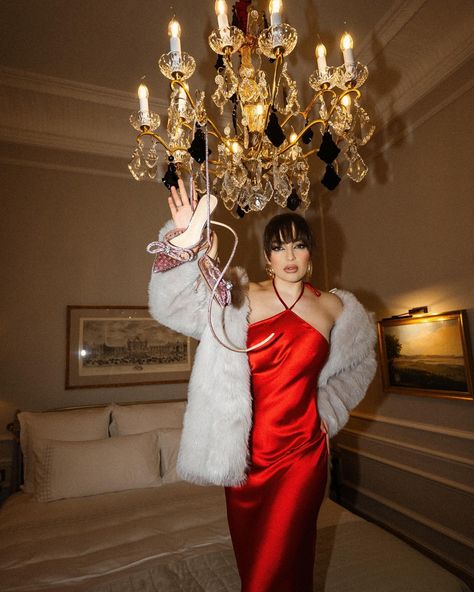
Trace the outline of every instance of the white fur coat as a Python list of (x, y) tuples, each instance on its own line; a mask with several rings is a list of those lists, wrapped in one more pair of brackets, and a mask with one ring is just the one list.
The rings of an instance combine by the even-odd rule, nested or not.
[[(195, 260), (163, 273), (153, 273), (149, 286), (149, 307), (151, 315), (162, 324), (201, 341), (197, 349), (188, 389), (188, 401), (178, 459), (178, 472), (185, 480), (200, 484), (237, 485), (245, 482), (248, 456), (248, 442), (252, 419), (252, 409), (250, 383), (250, 370), (247, 355), (231, 351), (221, 346), (213, 337), (208, 326), (207, 313), (209, 291), (202, 280)], [(375, 327), (371, 316), (351, 293), (341, 290), (332, 290), (342, 300), (344, 307), (331, 332), (330, 354), (318, 380), (318, 408), (320, 417), (327, 422), (331, 437), (347, 423), (350, 410), (360, 402), (375, 374), (376, 362), (374, 347), (376, 339)], [(215, 329), (221, 333), (224, 340), (242, 348), (246, 346), (249, 308), (247, 289), (248, 280), (245, 271), (235, 267), (231, 272), (232, 289), (232, 304), (223, 310), (216, 306), (212, 309)], [(172, 226), (168, 223), (160, 232), (160, 240)]]

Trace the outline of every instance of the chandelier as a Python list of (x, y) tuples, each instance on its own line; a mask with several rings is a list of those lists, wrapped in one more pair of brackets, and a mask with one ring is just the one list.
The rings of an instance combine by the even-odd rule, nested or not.
[[(188, 81), (197, 66), (193, 57), (181, 49), (181, 32), (179, 23), (173, 18), (169, 25), (170, 51), (159, 58), (159, 69), (170, 82), (171, 88), (165, 139), (158, 131), (161, 117), (149, 110), (147, 86), (141, 84), (138, 91), (139, 110), (130, 117), (131, 124), (138, 131), (137, 144), (128, 168), (136, 181), (161, 178), (160, 158), (168, 165), (163, 181), (167, 187), (177, 184), (178, 176), (191, 175), (198, 195), (206, 192), (206, 155), (213, 191), (234, 215), (241, 216), (251, 211), (261, 211), (272, 199), (281, 207), (306, 209), (310, 202), (309, 166), (312, 159), (321, 159), (326, 166), (320, 182), (330, 190), (335, 189), (343, 175), (358, 183), (366, 176), (367, 168), (359, 153), (359, 148), (368, 142), (375, 129), (360, 102), (360, 88), (368, 77), (367, 67), (354, 60), (352, 37), (346, 32), (341, 39), (343, 65), (327, 66), (325, 45), (316, 45), (317, 68), (307, 79), (314, 93), (305, 109), (300, 106), (296, 84), (289, 74), (285, 58), (296, 48), (297, 31), (281, 19), (282, 0), (271, 0), (269, 6), (270, 26), (265, 14), (253, 8), (250, 0), (237, 0), (233, 8), (232, 25), (229, 25), (226, 0), (217, 0), (215, 4), (218, 26), (208, 37), (210, 47), (217, 54), (215, 88), (212, 99), (224, 122), (220, 127), (208, 116), (203, 90), (191, 95)], [(315, 137), (313, 129), (320, 132)]]

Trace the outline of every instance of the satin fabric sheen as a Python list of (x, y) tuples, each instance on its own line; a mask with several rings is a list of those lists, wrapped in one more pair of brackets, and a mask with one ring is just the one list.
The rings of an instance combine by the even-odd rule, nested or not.
[[(226, 487), (227, 514), (231, 536), (242, 585), (241, 592), (312, 592), (316, 537), (316, 523), (326, 484), (328, 451), (324, 434), (321, 430), (317, 407), (317, 382), (319, 374), (329, 354), (329, 343), (317, 330), (293, 312), (290, 307), (276, 315), (250, 325), (248, 333), (248, 347), (275, 332), (275, 336), (269, 344), (248, 354), (251, 371), (253, 406), (253, 425), (250, 438), (250, 466), (247, 482), (241, 487)], [(306, 284), (318, 297), (320, 292)]]

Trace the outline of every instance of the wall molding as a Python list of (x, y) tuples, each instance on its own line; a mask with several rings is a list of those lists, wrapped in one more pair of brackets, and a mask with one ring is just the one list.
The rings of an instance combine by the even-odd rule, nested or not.
[(474, 432), (472, 432), (450, 428), (419, 422), (410, 421), (381, 415), (377, 415), (356, 411), (351, 411), (351, 417), (352, 417), (372, 422), (376, 422), (423, 431), (435, 434), (457, 438), (470, 441), (474, 441)]
[(341, 432), (355, 435), (361, 438), (375, 441), (385, 443), (398, 448), (414, 451), (437, 459), (446, 460), (456, 463), (469, 466), (474, 468), (474, 459), (472, 459), (440, 451), (410, 443), (402, 442), (396, 439), (369, 433), (360, 430), (344, 427)]
[(25, 159), (6, 158), (0, 157), (0, 165), (18, 166), (39, 169), (65, 172), (117, 178), (124, 179), (131, 181), (133, 180), (130, 174), (125, 172), (112, 171), (103, 169), (60, 164), (37, 161)]
[(363, 487), (358, 486), (350, 481), (345, 481), (343, 486), (351, 489), (389, 508), (394, 511), (399, 513), (416, 522), (422, 524), (426, 527), (464, 546), (474, 549), (474, 540), (470, 539), (455, 531), (414, 511), (407, 508), (385, 497), (375, 493)]
[(455, 490), (474, 495), (474, 487), (469, 486), (437, 475), (433, 473), (421, 470), (411, 466), (388, 459), (375, 454), (354, 448), (344, 444), (338, 444), (338, 449), (343, 450), (356, 455), (411, 474), (429, 481), (437, 483)]
[[(357, 54), (357, 59), (369, 66), (388, 44), (412, 19), (428, 0), (401, 0), (397, 3), (394, 3), (375, 26), (372, 33), (372, 37), (368, 37), (360, 44)], [(372, 38), (375, 35), (380, 44), (380, 50), (375, 55), (371, 50)]]
[[(466, 93), (470, 91), (474, 85), (474, 79), (468, 79), (464, 84), (457, 88), (442, 100), (431, 107), (423, 111), (421, 115), (415, 118), (397, 134), (391, 134), (389, 138), (381, 144), (379, 148), (371, 154), (367, 161), (372, 161), (385, 152), (392, 146), (398, 143), (405, 138), (413, 134), (413, 132), (461, 97)], [(383, 124), (375, 134), (378, 134), (389, 127), (394, 117)], [(408, 112), (411, 107), (417, 105), (416, 100), (404, 110)], [(459, 69), (463, 69), (464, 63)], [(421, 100), (424, 95), (417, 100)], [(397, 114), (397, 117), (401, 116)]]
[[(38, 93), (71, 98), (77, 100), (126, 109), (133, 110), (138, 108), (138, 101), (136, 94), (100, 86), (55, 77), (6, 67), (0, 67), (0, 86), (4, 86)], [(150, 98), (149, 103), (154, 110), (167, 111), (168, 101)]]
[[(403, 89), (398, 93), (393, 93), (387, 100), (389, 104), (386, 109), (382, 109), (382, 113), (390, 108), (394, 113), (394, 117), (399, 117), (409, 110), (409, 108), (424, 98), (433, 89), (442, 83), (464, 65), (472, 56), (474, 43), (472, 34), (469, 38), (457, 42), (452, 51), (444, 56), (441, 62), (437, 62), (420, 75)], [(384, 121), (383, 127), (389, 125), (393, 117)]]
[(79, 152), (110, 157), (123, 158), (130, 160), (134, 148), (132, 135), (130, 144), (126, 146), (118, 143), (104, 142), (87, 138), (82, 138), (48, 132), (41, 132), (25, 129), (19, 129), (6, 126), (0, 125), (0, 139), (5, 142), (9, 142), (17, 144), (23, 144), (71, 152)]

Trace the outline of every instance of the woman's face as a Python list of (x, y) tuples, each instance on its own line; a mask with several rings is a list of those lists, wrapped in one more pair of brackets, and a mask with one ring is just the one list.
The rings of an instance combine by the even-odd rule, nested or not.
[(270, 255), (269, 262), (274, 272), (276, 277), (282, 280), (292, 282), (298, 282), (304, 279), (306, 275), (309, 262), (311, 257), (308, 249), (304, 243), (298, 239), (290, 243), (272, 244), (272, 249)]

